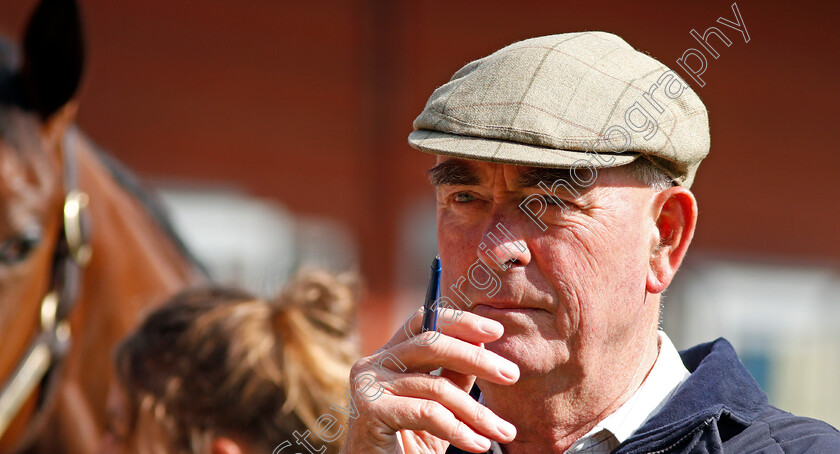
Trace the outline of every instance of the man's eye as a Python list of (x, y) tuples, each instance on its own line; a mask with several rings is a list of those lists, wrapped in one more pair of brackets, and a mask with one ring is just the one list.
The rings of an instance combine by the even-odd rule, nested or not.
[(453, 196), (453, 201), (457, 203), (467, 203), (476, 200), (476, 198), (473, 194), (465, 192), (461, 192), (456, 194)]

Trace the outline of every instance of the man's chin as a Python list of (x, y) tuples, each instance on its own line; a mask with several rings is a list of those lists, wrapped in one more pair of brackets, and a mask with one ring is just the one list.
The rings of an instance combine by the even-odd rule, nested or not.
[(544, 349), (548, 348), (548, 345), (540, 345), (545, 343), (544, 339), (526, 335), (511, 335), (505, 334), (502, 338), (494, 342), (485, 344), (486, 349), (501, 356), (506, 359), (515, 363), (520, 369), (520, 381), (527, 378), (546, 374), (557, 367), (560, 364), (556, 364), (557, 357), (554, 355), (545, 355)]

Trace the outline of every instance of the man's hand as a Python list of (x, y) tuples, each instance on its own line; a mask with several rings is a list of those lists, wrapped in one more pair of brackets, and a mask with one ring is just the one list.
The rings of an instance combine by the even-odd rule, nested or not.
[[(349, 395), (353, 400), (348, 407), (356, 410), (350, 419), (344, 454), (399, 453), (398, 436), (402, 439), (406, 454), (423, 453), (443, 454), (450, 443), (469, 452), (486, 452), (490, 447), (490, 439), (505, 443), (512, 441), (516, 433), (516, 428), (470, 397), (468, 393), (477, 377), (499, 384), (513, 384), (519, 379), (519, 369), (515, 364), (483, 348), (483, 343), (499, 339), (503, 333), (503, 326), (495, 321), (465, 312), (459, 312), (456, 321), (447, 325), (441, 324), (441, 332), (421, 333), (421, 317), (415, 317), (397, 332), (385, 346), (372, 355), (359, 360), (351, 370)], [(456, 314), (451, 309), (441, 310), (440, 317)], [(429, 374), (440, 367), (444, 367), (440, 377)]]

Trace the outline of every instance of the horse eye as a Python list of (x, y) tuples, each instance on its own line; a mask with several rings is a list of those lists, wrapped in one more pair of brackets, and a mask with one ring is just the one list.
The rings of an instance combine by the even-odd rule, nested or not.
[(31, 227), (24, 230), (14, 237), (0, 244), (0, 263), (7, 265), (14, 265), (26, 260), (33, 250), (36, 249), (42, 238), (41, 227)]

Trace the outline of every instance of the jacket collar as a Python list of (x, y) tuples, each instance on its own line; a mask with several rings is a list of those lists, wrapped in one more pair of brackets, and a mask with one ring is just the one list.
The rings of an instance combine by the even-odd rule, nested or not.
[(725, 418), (733, 423), (735, 432), (739, 432), (757, 418), (768, 403), (766, 395), (740, 362), (731, 344), (722, 337), (712, 342), (699, 345), (679, 353), (691, 375), (660, 411), (638, 429), (616, 452), (634, 452), (638, 450), (651, 450), (674, 444), (697, 429)]

